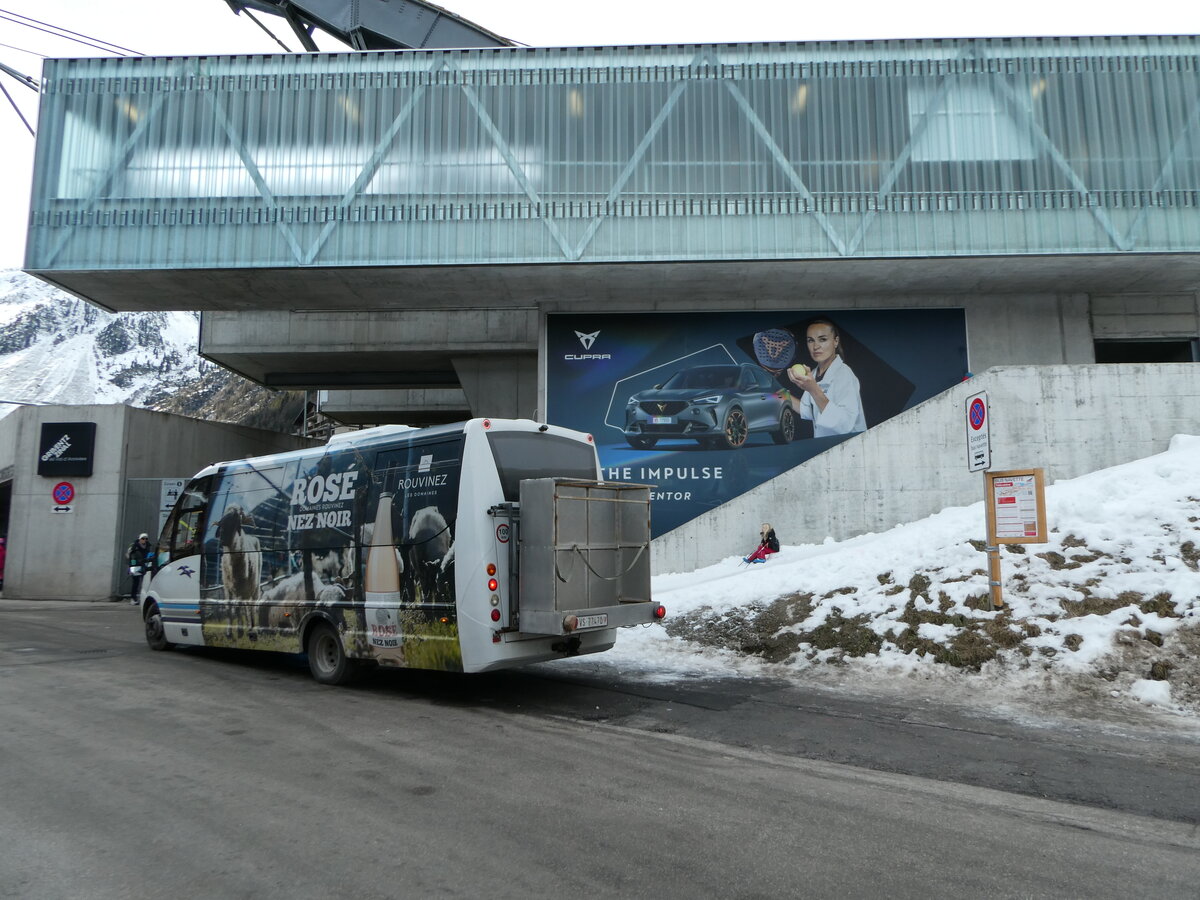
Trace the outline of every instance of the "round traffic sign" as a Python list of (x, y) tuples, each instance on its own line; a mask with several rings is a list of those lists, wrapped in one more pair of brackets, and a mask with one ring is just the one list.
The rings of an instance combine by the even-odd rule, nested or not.
[(969, 419), (971, 428), (977, 431), (983, 426), (986, 416), (986, 406), (981, 398), (976, 397), (972, 401), (969, 408)]
[(75, 495), (73, 485), (69, 482), (64, 481), (55, 485), (52, 491), (52, 496), (56, 503), (61, 504), (69, 504)]

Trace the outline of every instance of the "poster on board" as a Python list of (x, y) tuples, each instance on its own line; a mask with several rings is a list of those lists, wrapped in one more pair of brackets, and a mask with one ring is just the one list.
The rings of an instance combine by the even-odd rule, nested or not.
[[(698, 313), (551, 314), (547, 318), (547, 421), (594, 434), (605, 479), (652, 484), (652, 529), (656, 537), (960, 382), (968, 371), (965, 312), (955, 309), (810, 310)], [(913, 434), (913, 451), (919, 454), (922, 436)]]

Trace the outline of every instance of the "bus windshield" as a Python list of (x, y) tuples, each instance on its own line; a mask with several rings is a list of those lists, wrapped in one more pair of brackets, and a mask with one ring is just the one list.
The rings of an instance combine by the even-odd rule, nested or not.
[(597, 478), (596, 454), (592, 444), (564, 437), (538, 432), (499, 431), (488, 433), (487, 437), (496, 463), (506, 502), (518, 502), (520, 480), (535, 478), (559, 477), (593, 481)]

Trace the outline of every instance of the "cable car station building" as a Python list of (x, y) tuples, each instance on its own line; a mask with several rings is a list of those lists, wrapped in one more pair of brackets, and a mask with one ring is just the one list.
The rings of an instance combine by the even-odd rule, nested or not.
[[(265, 386), (327, 390), (323, 411), (347, 423), (439, 423), (473, 415), (533, 417), (595, 432), (608, 476), (668, 485), (658, 543), (673, 569), (715, 560), (754, 543), (759, 521), (772, 520), (787, 544), (882, 529), (979, 496), (978, 475), (967, 475), (962, 408), (967, 395), (989, 391), (995, 465), (1044, 465), (1052, 481), (1164, 449), (1171, 434), (1200, 426), (1200, 38), (1190, 36), (898, 41), (577, 48), (512, 48), (192, 58), (47, 60), (25, 269), (108, 310), (201, 309), (201, 353)], [(795, 362), (807, 362), (803, 323), (817, 317), (835, 320), (864, 395), (893, 404), (852, 437), (785, 436), (774, 418), (734, 449), (674, 440), (639, 448), (628, 440), (636, 398), (682, 368), (753, 363), (753, 334), (777, 326), (796, 334)]]

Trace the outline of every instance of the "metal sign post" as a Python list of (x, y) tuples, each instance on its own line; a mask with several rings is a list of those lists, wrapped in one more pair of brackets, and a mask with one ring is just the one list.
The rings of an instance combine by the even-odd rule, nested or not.
[[(990, 416), (986, 392), (979, 392), (968, 397), (965, 404), (966, 443), (968, 467), (968, 472), (985, 471), (985, 499), (987, 494), (987, 470), (991, 465), (990, 430)], [(990, 608), (994, 610), (1003, 606), (999, 552), (990, 515), (987, 519), (985, 550), (988, 556), (988, 564), (990, 599)]]

